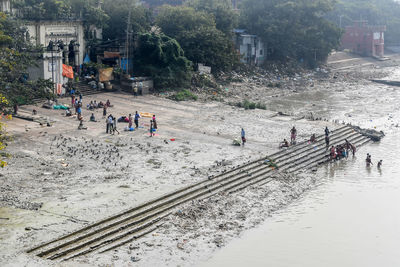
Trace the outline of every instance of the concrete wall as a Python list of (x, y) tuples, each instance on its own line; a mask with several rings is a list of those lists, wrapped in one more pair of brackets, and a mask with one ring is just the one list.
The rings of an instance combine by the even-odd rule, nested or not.
[(37, 66), (32, 66), (27, 69), (27, 71), (29, 74), (29, 80), (36, 80), (40, 78), (52, 80), (56, 84), (64, 84), (69, 80), (62, 76), (62, 56), (61, 52), (58, 53), (53, 51), (53, 55), (51, 52), (44, 52), (42, 59), (37, 61)]

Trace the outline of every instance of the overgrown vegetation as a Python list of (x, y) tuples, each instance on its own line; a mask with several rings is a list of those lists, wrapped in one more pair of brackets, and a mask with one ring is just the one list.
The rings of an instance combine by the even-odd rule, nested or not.
[(148, 33), (138, 35), (137, 45), (134, 56), (134, 71), (139, 75), (151, 76), (154, 81), (154, 85), (156, 89), (165, 88), (179, 88), (188, 87), (190, 84), (192, 72), (192, 66), (190, 61), (185, 57), (182, 49), (177, 41), (169, 37), (162, 34)]
[(246, 29), (251, 33), (259, 36), (265, 44), (265, 55), (270, 60), (286, 61), (289, 59), (294, 59), (299, 62), (303, 62), (308, 66), (313, 67), (326, 59), (329, 53), (340, 45), (341, 30), (332, 23), (325, 19), (323, 16), (334, 8), (334, 0), (300, 0), (296, 1), (286, 0), (243, 0), (241, 7), (240, 22), (242, 27)]
[[(204, 10), (186, 6), (180, 6), (176, 7), (168, 6), (163, 6), (156, 18), (156, 24), (162, 31), (162, 32), (178, 41), (185, 53), (185, 56), (195, 64), (202, 63), (211, 67), (213, 73), (223, 70), (228, 71), (235, 67), (239, 61), (239, 56), (235, 49), (231, 38), (217, 28), (216, 20), (213, 14), (208, 13)], [(232, 26), (225, 26), (225, 31), (227, 27), (233, 27)]]
[(36, 81), (27, 81), (27, 76), (26, 71), (28, 67), (34, 65), (41, 54), (41, 48), (36, 47), (22, 37), (25, 36), (26, 30), (19, 25), (16, 21), (7, 17), (4, 13), (0, 12), (0, 93), (8, 99), (7, 103), (10, 107), (16, 104), (23, 104), (28, 103), (33, 99), (39, 97), (50, 97), (52, 94), (50, 88), (54, 88), (52, 81), (40, 79)]
[(152, 19), (150, 10), (135, 0), (105, 0), (103, 5), (103, 9), (109, 18), (108, 21), (103, 29), (103, 40), (109, 40), (120, 39), (124, 40), (126, 37), (127, 23), (128, 19), (129, 11), (131, 11), (130, 21), (132, 29), (132, 33), (136, 34), (149, 32), (151, 27)]
[(196, 101), (198, 98), (199, 97), (190, 91), (186, 89), (184, 89), (170, 96), (169, 98), (176, 101), (185, 101), (192, 100)]
[(235, 104), (234, 105), (240, 108), (243, 108), (247, 110), (250, 109), (261, 109), (266, 110), (266, 105), (264, 103), (258, 102), (259, 103), (252, 102), (246, 99), (241, 102), (239, 102)]

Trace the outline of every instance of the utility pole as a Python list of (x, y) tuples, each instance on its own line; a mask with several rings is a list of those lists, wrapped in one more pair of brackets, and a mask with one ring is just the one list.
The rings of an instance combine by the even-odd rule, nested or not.
[(345, 15), (340, 15), (339, 18), (339, 27), (341, 30), (342, 26), (342, 17)]
[(131, 36), (132, 32), (131, 17), (131, 12), (132, 8), (130, 6), (129, 10), (127, 24), (126, 41), (125, 53), (126, 65), (126, 73), (129, 74), (129, 49)]

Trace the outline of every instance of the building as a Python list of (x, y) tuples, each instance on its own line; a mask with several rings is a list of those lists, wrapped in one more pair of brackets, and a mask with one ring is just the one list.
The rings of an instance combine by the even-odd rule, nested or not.
[(241, 56), (241, 62), (246, 63), (250, 65), (255, 65), (257, 66), (262, 65), (265, 59), (264, 55), (265, 53), (264, 45), (260, 38), (255, 35), (248, 34), (242, 29), (234, 29), (235, 37), (235, 41), (234, 39), (236, 49), (237, 49)]
[(36, 45), (46, 48), (41, 57), (38, 61), (36, 66), (32, 66), (28, 69), (29, 79), (34, 80), (40, 78), (52, 80), (56, 84), (64, 84), (68, 79), (63, 76), (63, 64), (73, 66), (78, 73), (85, 56), (87, 39), (102, 39), (102, 30), (92, 25), (85, 29), (83, 21), (80, 19), (56, 20), (41, 20), (40, 18), (33, 20), (29, 20), (25, 19), (23, 14), (18, 10), (13, 8), (9, 0), (0, 0), (0, 11), (8, 13), (21, 19), (23, 27), (27, 28), (26, 38)]
[(10, 0), (0, 0), (0, 12), (9, 13), (11, 13), (11, 7)]
[(353, 26), (347, 26), (345, 29), (345, 33), (342, 38), (342, 49), (348, 49), (355, 53), (365, 56), (378, 57), (380, 58), (384, 56), (384, 33), (386, 30), (386, 26), (372, 26), (368, 25), (367, 21), (354, 21)]
[(58, 20), (60, 21), (26, 21), (24, 26), (27, 28), (28, 38), (37, 45), (40, 46), (47, 47), (51, 41), (54, 43), (63, 43), (63, 63), (78, 66), (82, 64), (85, 51), (86, 41), (85, 43), (83, 22), (78, 20), (66, 21)]

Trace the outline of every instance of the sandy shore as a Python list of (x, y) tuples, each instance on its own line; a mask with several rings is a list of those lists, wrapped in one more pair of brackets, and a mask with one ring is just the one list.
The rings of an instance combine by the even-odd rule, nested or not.
[[(130, 95), (119, 93), (105, 93), (84, 98), (84, 102), (109, 100), (115, 106), (108, 111), (118, 117), (137, 111), (156, 113), (158, 124), (157, 137), (148, 137), (148, 118), (142, 118), (140, 122), (142, 127), (133, 132), (122, 131), (126, 124), (119, 123), (120, 135), (105, 134), (105, 123), (100, 110), (94, 111), (98, 122), (85, 122), (86, 130), (78, 130), (77, 118), (65, 118), (60, 110), (49, 110), (31, 106), (21, 107), (22, 112), (31, 112), (33, 108), (38, 109), (38, 114), (55, 121), (52, 127), (41, 126), (37, 123), (18, 119), (8, 122), (8, 131), (14, 138), (6, 150), (13, 155), (7, 168), (0, 170), (0, 249), (0, 261), (3, 266), (76, 266), (81, 264), (91, 266), (190, 266), (208, 258), (213, 251), (241, 233), (265, 220), (274, 211), (296, 199), (306, 190), (314, 185), (316, 179), (312, 173), (305, 173), (295, 176), (279, 177), (267, 186), (249, 188), (231, 196), (219, 195), (207, 200), (191, 203), (181, 207), (166, 219), (166, 223), (154, 233), (117, 250), (103, 254), (95, 254), (62, 264), (48, 261), (44, 261), (23, 252), (28, 248), (49, 240), (173, 190), (201, 180), (248, 161), (277, 151), (279, 142), (288, 137), (290, 128), (296, 125), (299, 140), (308, 139), (312, 133), (322, 134), (325, 125), (334, 130), (339, 125), (326, 121), (309, 121), (306, 116), (311, 112), (323, 118), (335, 119), (335, 96), (329, 101), (321, 101), (329, 90), (339, 90), (345, 86), (349, 88), (359, 88), (369, 83), (365, 78), (385, 75), (385, 71), (372, 67), (358, 74), (352, 72), (336, 78), (314, 79), (312, 85), (293, 88), (280, 88), (258, 87), (249, 82), (230, 85), (226, 99), (243, 99), (242, 93), (247, 92), (248, 98), (267, 103), (267, 110), (246, 110), (215, 101), (179, 103), (153, 96), (134, 98)], [(248, 142), (245, 147), (232, 146), (232, 140), (240, 137), (241, 126), (246, 130)], [(282, 111), (293, 116), (279, 116), (276, 111)], [(83, 114), (86, 119), (90, 116), (91, 111), (84, 110)], [(70, 99), (65, 99), (60, 102), (68, 103)]]

